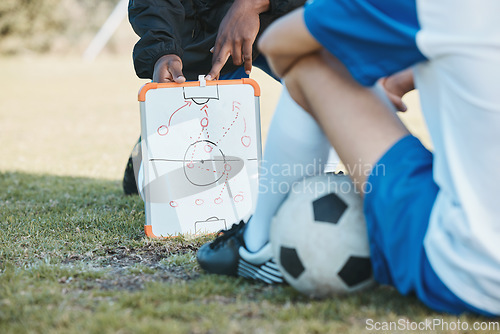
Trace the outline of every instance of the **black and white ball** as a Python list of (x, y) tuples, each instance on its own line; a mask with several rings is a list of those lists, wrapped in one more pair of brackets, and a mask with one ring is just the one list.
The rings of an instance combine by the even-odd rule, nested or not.
[(278, 211), (272, 222), (270, 237), (275, 258), (287, 282), (300, 292), (315, 298), (321, 298), (331, 295), (358, 291), (374, 285), (366, 224), (364, 217), (362, 198), (347, 175), (328, 174), (304, 179), (304, 181), (295, 184), (287, 198)]

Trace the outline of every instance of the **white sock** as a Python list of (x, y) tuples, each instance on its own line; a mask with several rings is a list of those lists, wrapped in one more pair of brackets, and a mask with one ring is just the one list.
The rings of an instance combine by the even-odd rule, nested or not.
[[(259, 183), (259, 192), (256, 209), (245, 230), (244, 235), (245, 243), (249, 251), (255, 252), (262, 248), (268, 241), (271, 221), (283, 201), (294, 183), (306, 176), (316, 175), (322, 173), (327, 163), (337, 165), (339, 158), (331, 147), (326, 137), (313, 118), (292, 99), (284, 86), (283, 90), (269, 129)], [(329, 158), (329, 151), (332, 151)]]

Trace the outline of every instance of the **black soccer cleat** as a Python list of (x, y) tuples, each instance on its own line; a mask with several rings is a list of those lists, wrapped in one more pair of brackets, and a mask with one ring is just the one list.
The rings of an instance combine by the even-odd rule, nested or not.
[(130, 156), (126, 165), (122, 183), (123, 189), (125, 195), (133, 195), (138, 194), (138, 190), (135, 178), (133, 164), (132, 156)]
[(132, 151), (128, 159), (124, 173), (122, 184), (124, 193), (126, 195), (134, 195), (138, 194), (137, 179), (142, 156), (141, 155), (141, 137), (138, 141)]
[(198, 250), (197, 257), (198, 262), (203, 269), (208, 272), (221, 275), (238, 276), (259, 281), (269, 284), (278, 284), (284, 282), (283, 277), (277, 265), (274, 261), (270, 243), (267, 244), (257, 252), (253, 253), (248, 251), (244, 244), (243, 235), (245, 224), (242, 220), (239, 224), (234, 224), (229, 230), (221, 231), (218, 236), (213, 242), (205, 244)]

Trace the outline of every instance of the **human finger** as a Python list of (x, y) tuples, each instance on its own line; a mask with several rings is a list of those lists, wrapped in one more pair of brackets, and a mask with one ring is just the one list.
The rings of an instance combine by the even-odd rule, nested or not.
[(394, 106), (397, 110), (403, 112), (407, 111), (407, 107), (404, 103), (402, 99), (402, 98), (397, 95), (390, 93), (386, 92), (387, 95), (389, 99)]
[(210, 71), (206, 77), (207, 80), (212, 80), (218, 77), (220, 73), (220, 72), (227, 61), (229, 57), (230, 53), (228, 52), (230, 51), (225, 48), (221, 49), (219, 50), (221, 51), (216, 50), (213, 57), (212, 67)]
[(164, 83), (168, 82), (172, 82), (172, 78), (171, 74), (168, 69), (168, 66), (162, 66), (157, 68), (156, 68), (153, 74), (153, 82)]
[(177, 83), (182, 83), (186, 81), (186, 80), (182, 72), (182, 64), (180, 61), (174, 60), (169, 63), (168, 69), (171, 75), (171, 80)]
[(237, 66), (238, 66), (242, 65), (243, 61), (242, 56), (242, 46), (240, 42), (235, 41), (233, 44), (232, 50), (230, 52), (231, 56), (233, 60), (233, 64)]
[(403, 112), (407, 111), (407, 107), (404, 103), (402, 99), (403, 94), (405, 93), (396, 92), (398, 93), (393, 92), (394, 88), (390, 84), (388, 85), (389, 81), (387, 77), (386, 77), (379, 79), (379, 83), (384, 90), (384, 91), (386, 95), (389, 99), (390, 101), (397, 110)]
[(245, 72), (248, 75), (250, 75), (252, 67), (252, 43), (250, 42), (245, 42), (243, 45), (243, 57)]

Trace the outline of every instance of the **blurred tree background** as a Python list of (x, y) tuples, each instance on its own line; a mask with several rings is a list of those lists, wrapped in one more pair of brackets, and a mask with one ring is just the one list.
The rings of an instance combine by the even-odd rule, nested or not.
[[(44, 53), (82, 53), (112, 11), (118, 0), (0, 0), (0, 55), (15, 55), (31, 53), (39, 54)], [(135, 38), (132, 30), (129, 26), (127, 20), (123, 20), (122, 24), (106, 48), (107, 52), (131, 50), (131, 38)]]

